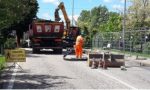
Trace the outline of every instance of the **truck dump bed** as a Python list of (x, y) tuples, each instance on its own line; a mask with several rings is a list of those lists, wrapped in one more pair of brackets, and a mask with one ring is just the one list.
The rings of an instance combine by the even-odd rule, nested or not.
[(51, 38), (58, 37), (62, 37), (63, 35), (64, 30), (64, 26), (63, 22), (59, 22), (47, 21), (35, 21), (31, 24), (33, 25), (30, 25), (30, 37), (53, 37)]
[(47, 20), (42, 20), (38, 21), (36, 19), (30, 26), (30, 31), (29, 29), (30, 34), (29, 36), (32, 44), (33, 52), (41, 51), (39, 50), (42, 49), (53, 49), (53, 51), (58, 52), (62, 52), (63, 45), (62, 44), (63, 39), (62, 41), (62, 39), (64, 31), (64, 23), (62, 22), (55, 22)]

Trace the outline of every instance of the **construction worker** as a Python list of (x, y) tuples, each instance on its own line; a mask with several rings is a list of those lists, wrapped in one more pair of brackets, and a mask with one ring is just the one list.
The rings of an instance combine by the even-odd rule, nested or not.
[(81, 34), (77, 36), (75, 45), (74, 46), (75, 50), (76, 58), (81, 59), (82, 57), (83, 50), (82, 49), (83, 43), (84, 41), (82, 35)]

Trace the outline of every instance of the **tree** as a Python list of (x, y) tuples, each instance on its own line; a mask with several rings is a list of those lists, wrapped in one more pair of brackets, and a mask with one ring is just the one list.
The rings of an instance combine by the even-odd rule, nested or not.
[(122, 29), (122, 25), (121, 20), (122, 22), (121, 18), (122, 19), (120, 15), (118, 13), (114, 12), (110, 12), (109, 14), (109, 18), (107, 22), (107, 25), (104, 27), (106, 27), (105, 31), (109, 31), (114, 32), (123, 30)]
[[(31, 22), (34, 17), (36, 17), (36, 15), (38, 8), (38, 4), (36, 0), (1, 0), (0, 3), (0, 30), (1, 31), (5, 33), (8, 33), (12, 30), (16, 30), (18, 39), (18, 43), (20, 41), (19, 39), (23, 36), (23, 32), (28, 30), (28, 26)], [(4, 34), (6, 35), (8, 34)]]
[[(90, 27), (93, 33), (93, 34), (99, 31), (103, 31), (104, 28), (102, 27), (105, 26), (105, 25), (108, 20), (109, 14), (108, 16), (109, 12), (108, 14), (108, 10), (105, 6), (101, 6), (101, 5), (97, 7), (96, 7), (91, 10), (91, 17), (92, 15), (91, 20), (91, 24), (90, 22), (91, 26), (92, 27)], [(97, 30), (98, 29), (100, 30)]]
[(91, 19), (90, 13), (91, 12), (87, 10), (83, 10), (80, 15), (78, 19), (78, 26), (82, 29), (80, 30), (84, 30), (86, 27), (88, 31), (89, 30), (90, 20), (91, 20), (90, 17)]
[(87, 20), (89, 23), (90, 19), (90, 11), (86, 10), (83, 10), (80, 15), (78, 19), (78, 20), (86, 22)]
[(118, 13), (114, 12), (109, 12), (107, 8), (104, 6), (100, 5), (100, 6), (92, 8), (92, 10), (91, 11), (83, 10), (80, 15), (78, 19), (78, 23), (79, 27), (83, 28), (86, 27), (87, 27), (88, 32), (92, 35), (90, 36), (94, 36), (96, 33), (101, 32), (116, 31), (120, 31), (122, 27), (121, 22), (121, 17)]
[(18, 0), (1, 0), (0, 3), (0, 13), (1, 11), (0, 16), (0, 30), (9, 28), (11, 25), (12, 24), (15, 22), (19, 22), (21, 20), (22, 16), (20, 14), (21, 8), (20, 7), (22, 4), (18, 1), (20, 0), (16, 1)]
[(127, 26), (131, 25), (130, 26), (129, 28), (144, 27), (149, 27), (150, 25), (150, 13), (149, 8), (150, 10), (150, 3), (149, 5), (150, 1), (150, 0), (131, 0), (132, 5), (129, 7), (128, 14)]
[(98, 31), (102, 31), (104, 29), (99, 26), (101, 25), (103, 27), (106, 22), (107, 22), (109, 14), (108, 16), (108, 10), (105, 6), (101, 6), (101, 5), (97, 7), (95, 7), (91, 10), (90, 11), (84, 10), (82, 11), (78, 19), (79, 26), (82, 28), (87, 27), (87, 28), (91, 35), (89, 36), (91, 36), (95, 35)]
[(20, 46), (20, 38), (22, 38), (23, 34), (24, 31), (25, 33), (28, 29), (30, 23), (32, 22), (33, 18), (37, 17), (36, 16), (36, 14), (38, 10), (38, 4), (36, 0), (25, 0), (24, 3), (24, 4), (26, 8), (25, 7), (23, 12), (22, 12), (24, 16), (24, 19), (20, 22), (16, 24), (15, 24), (13, 28), (16, 30), (17, 36), (17, 45)]

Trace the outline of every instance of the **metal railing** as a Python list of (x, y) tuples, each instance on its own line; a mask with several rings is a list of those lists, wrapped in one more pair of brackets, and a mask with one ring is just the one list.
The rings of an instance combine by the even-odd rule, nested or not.
[[(126, 51), (139, 53), (150, 54), (150, 30), (144, 29), (146, 30), (140, 29), (138, 30), (129, 30), (125, 31), (124, 40), (124, 47), (125, 45), (124, 50)], [(111, 49), (122, 50), (123, 50), (122, 34), (122, 32), (102, 32), (104, 33), (99, 33), (93, 37), (92, 44), (92, 48), (102, 48), (107, 47), (108, 44), (111, 44)]]

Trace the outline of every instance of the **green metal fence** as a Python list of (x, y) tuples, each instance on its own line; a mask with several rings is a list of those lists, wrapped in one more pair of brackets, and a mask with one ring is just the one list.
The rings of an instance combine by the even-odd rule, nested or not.
[[(150, 30), (145, 29), (143, 30), (144, 29), (141, 29), (137, 30), (129, 30), (125, 31), (124, 41), (122, 37), (122, 32), (107, 32), (99, 33), (93, 37), (92, 44), (92, 48), (102, 48), (107, 47), (108, 44), (111, 44), (111, 49), (121, 50), (125, 50), (126, 51), (139, 53), (150, 54)], [(123, 46), (123, 40), (124, 42), (124, 49)]]

